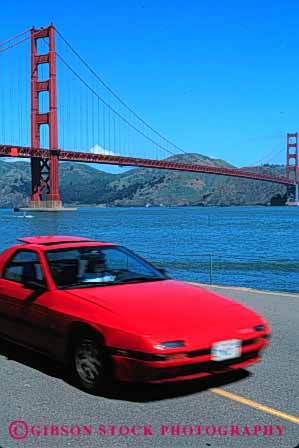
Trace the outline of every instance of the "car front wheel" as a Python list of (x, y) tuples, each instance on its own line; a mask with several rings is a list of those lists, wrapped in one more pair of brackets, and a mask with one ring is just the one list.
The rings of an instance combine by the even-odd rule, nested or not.
[(71, 363), (72, 375), (78, 385), (86, 391), (94, 393), (101, 392), (107, 389), (111, 382), (111, 376), (112, 372), (110, 363), (103, 344), (102, 343), (99, 338), (87, 335), (85, 336), (81, 336), (75, 339), (72, 352), (72, 361)]

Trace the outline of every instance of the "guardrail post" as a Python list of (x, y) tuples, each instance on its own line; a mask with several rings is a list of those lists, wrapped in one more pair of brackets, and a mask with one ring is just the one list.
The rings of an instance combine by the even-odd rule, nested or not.
[(213, 258), (212, 254), (209, 254), (209, 281), (210, 285), (212, 285), (212, 281), (213, 269)]

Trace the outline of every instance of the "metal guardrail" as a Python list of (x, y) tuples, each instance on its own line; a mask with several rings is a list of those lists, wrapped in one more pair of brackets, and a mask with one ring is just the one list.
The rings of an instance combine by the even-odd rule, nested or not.
[(151, 253), (147, 252), (143, 253), (144, 257), (151, 261), (154, 265), (170, 269), (182, 271), (190, 271), (190, 265), (193, 272), (203, 268), (207, 272), (208, 270), (208, 283), (212, 285), (215, 280), (215, 273), (224, 275), (225, 271), (236, 271), (240, 273), (244, 272), (265, 271), (269, 270), (284, 273), (299, 273), (299, 260), (281, 259), (270, 259), (262, 256), (258, 258), (256, 257), (249, 258), (232, 256), (232, 257), (225, 256), (213, 253), (174, 254), (168, 253)]
[[(196, 253), (198, 254), (189, 254), (179, 255), (173, 254), (172, 258), (181, 257), (206, 257), (208, 258), (209, 274), (209, 284), (212, 284), (213, 278), (213, 259), (214, 255), (209, 253), (200, 254)], [(167, 263), (167, 266), (162, 266), (161, 259), (158, 261), (150, 257), (154, 256), (157, 257), (157, 253), (152, 253), (146, 252), (148, 253), (143, 254), (146, 258), (150, 260), (154, 265), (160, 267), (165, 267), (163, 268), (167, 269), (170, 267), (174, 267), (172, 262)], [(162, 257), (167, 255), (167, 257), (171, 256), (168, 252), (168, 254), (159, 253), (158, 255)], [(207, 264), (205, 263), (198, 263), (201, 264)]]

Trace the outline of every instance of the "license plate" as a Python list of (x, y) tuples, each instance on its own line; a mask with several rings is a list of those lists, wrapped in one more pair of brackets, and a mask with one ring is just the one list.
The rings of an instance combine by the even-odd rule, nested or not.
[(231, 340), (221, 341), (213, 344), (211, 352), (212, 358), (212, 360), (217, 361), (221, 361), (229, 359), (237, 358), (237, 357), (241, 356), (241, 341), (237, 339), (233, 339)]

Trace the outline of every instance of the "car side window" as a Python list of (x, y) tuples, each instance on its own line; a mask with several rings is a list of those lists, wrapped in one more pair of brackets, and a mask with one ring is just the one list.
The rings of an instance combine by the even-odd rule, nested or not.
[(142, 275), (150, 275), (148, 268), (144, 266), (137, 260), (132, 256), (129, 257), (128, 254), (119, 250), (110, 249), (105, 251), (106, 265), (107, 269), (122, 269), (126, 268), (129, 271), (133, 272), (137, 272)]
[(39, 284), (45, 285), (45, 282), (43, 272), (38, 255), (36, 252), (28, 250), (19, 250), (8, 262), (4, 270), (3, 279), (9, 280), (20, 283), (24, 283), (24, 281), (33, 281)]

